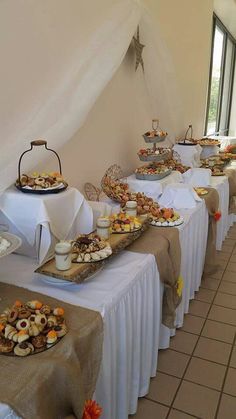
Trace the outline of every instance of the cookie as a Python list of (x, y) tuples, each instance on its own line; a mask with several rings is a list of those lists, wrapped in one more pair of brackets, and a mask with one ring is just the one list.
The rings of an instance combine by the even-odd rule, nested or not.
[(33, 323), (32, 323), (29, 328), (28, 330), (29, 336), (33, 336), (34, 337), (39, 335), (40, 331), (37, 325)]
[(37, 300), (34, 300), (30, 301), (26, 303), (27, 307), (29, 307), (29, 308), (34, 310), (39, 309), (41, 308), (43, 304), (39, 301)]
[(47, 323), (47, 319), (46, 315), (42, 314), (37, 314), (35, 318), (35, 323), (41, 330), (45, 327)]
[(53, 314), (56, 316), (63, 316), (65, 312), (63, 308), (57, 307), (59, 308), (55, 308), (53, 311)]
[(56, 342), (57, 340), (57, 334), (54, 330), (50, 330), (52, 331), (48, 332), (47, 337), (46, 335), (47, 341), (46, 339), (47, 344), (52, 344)]
[(34, 352), (34, 348), (32, 344), (28, 342), (24, 342), (15, 346), (14, 351), (15, 355), (20, 356), (26, 356)]
[(36, 349), (42, 348), (46, 346), (47, 339), (46, 336), (42, 335), (38, 335), (40, 336), (33, 337), (31, 340), (31, 341), (33, 345)]
[(40, 309), (38, 313), (38, 314), (42, 314), (49, 315), (51, 312), (51, 307), (48, 305), (43, 305)]
[(63, 325), (58, 326), (60, 325), (54, 327), (54, 331), (56, 332), (58, 338), (60, 338), (64, 336), (67, 332), (68, 330), (65, 324), (61, 324)]
[(31, 315), (31, 311), (25, 308), (20, 308), (18, 311), (18, 318), (20, 319), (29, 318)]
[(20, 330), (17, 335), (18, 339), (18, 343), (21, 343), (29, 339), (30, 337), (27, 331), (25, 330)]
[(8, 317), (8, 322), (10, 323), (14, 323), (18, 316), (18, 310), (19, 309), (13, 308), (9, 314)]
[(18, 320), (16, 324), (16, 328), (19, 330), (28, 330), (30, 326), (30, 324), (29, 320), (24, 318), (25, 319), (22, 319)]
[(14, 342), (9, 340), (4, 337), (0, 337), (0, 352), (5, 353), (11, 352), (13, 350), (14, 346)]

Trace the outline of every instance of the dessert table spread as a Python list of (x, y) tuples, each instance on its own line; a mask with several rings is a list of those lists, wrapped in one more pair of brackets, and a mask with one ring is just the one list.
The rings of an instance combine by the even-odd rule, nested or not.
[[(128, 414), (136, 412), (138, 396), (144, 396), (148, 392), (150, 377), (156, 375), (157, 358), (159, 342), (159, 331), (161, 320), (160, 302), (161, 298), (159, 274), (154, 256), (125, 251), (107, 263), (102, 272), (80, 285), (72, 284), (62, 287), (43, 282), (51, 278), (33, 273), (36, 267), (35, 261), (24, 256), (12, 254), (1, 260), (1, 281), (27, 288), (32, 291), (36, 291), (74, 305), (98, 311), (102, 314), (104, 325), (104, 334), (103, 355), (100, 372), (96, 387), (95, 398), (103, 408), (104, 414), (103, 419), (127, 419)], [(0, 405), (0, 409), (6, 409), (4, 405)]]
[(0, 223), (8, 223), (10, 232), (15, 234), (22, 238), (22, 245), (17, 252), (29, 256), (37, 258), (40, 264), (51, 255), (57, 240), (70, 239), (74, 238), (78, 231), (82, 233), (90, 233), (93, 227), (93, 214), (91, 208), (81, 193), (76, 188), (69, 188), (65, 191), (57, 194), (45, 195), (39, 195), (25, 194), (15, 189), (15, 187), (11, 187), (0, 195)]
[(227, 146), (236, 144), (236, 137), (234, 136), (215, 136), (213, 135), (209, 137), (220, 141), (220, 147), (223, 151)]

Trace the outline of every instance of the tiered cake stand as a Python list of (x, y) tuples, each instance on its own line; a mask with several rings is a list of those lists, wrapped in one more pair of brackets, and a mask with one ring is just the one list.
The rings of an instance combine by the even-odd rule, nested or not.
[[(146, 132), (143, 136), (145, 142), (149, 144), (153, 144), (153, 152), (149, 155), (144, 156), (146, 155), (137, 154), (139, 155), (139, 159), (144, 162), (152, 162), (153, 167), (155, 167), (155, 163), (161, 162), (162, 161), (163, 162), (170, 158), (170, 152), (168, 149), (167, 151), (160, 154), (156, 154), (157, 147), (156, 144), (162, 142), (166, 139), (166, 135), (159, 135), (157, 130), (159, 123), (158, 119), (153, 119), (152, 122), (152, 126), (154, 134), (153, 136), (150, 136), (150, 132)], [(162, 173), (154, 174), (149, 174), (135, 173), (136, 178), (140, 180), (149, 180), (147, 181), (159, 180), (167, 176), (171, 173), (172, 169), (170, 169)]]

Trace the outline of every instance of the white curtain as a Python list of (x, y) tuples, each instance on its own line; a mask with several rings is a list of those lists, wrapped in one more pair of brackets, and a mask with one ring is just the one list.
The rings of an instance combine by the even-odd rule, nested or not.
[[(150, 114), (161, 116), (164, 126), (166, 120), (170, 121), (174, 133), (176, 120), (180, 117), (180, 108), (171, 112), (171, 99), (166, 92), (165, 85), (173, 86), (173, 94), (177, 94), (171, 62), (159, 36), (158, 30), (139, 0), (31, 0), (0, 0), (0, 49), (1, 55), (0, 78), (0, 192), (14, 182), (17, 176), (17, 165), (20, 154), (28, 147), (31, 140), (38, 138), (47, 138), (51, 148), (57, 149), (70, 139), (81, 126), (96, 100), (121, 63), (139, 23), (141, 39), (146, 45), (144, 51), (145, 75), (140, 68), (137, 82), (142, 83), (150, 98)], [(31, 170), (42, 158), (41, 150), (33, 159), (28, 159), (24, 171)]]

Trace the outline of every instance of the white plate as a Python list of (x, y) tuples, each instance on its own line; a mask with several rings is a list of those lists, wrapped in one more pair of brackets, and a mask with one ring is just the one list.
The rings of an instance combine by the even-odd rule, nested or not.
[[(52, 285), (54, 285), (60, 287), (64, 287), (77, 285), (81, 285), (83, 283), (79, 283), (65, 280), (53, 277), (49, 277), (42, 275), (39, 276), (40, 280), (41, 280), (47, 284)], [(86, 281), (96, 276), (103, 268), (103, 266), (101, 266), (97, 271), (88, 276), (85, 280)]]
[(20, 247), (22, 243), (22, 240), (18, 236), (11, 234), (7, 232), (0, 232), (0, 236), (4, 238), (10, 242), (11, 244), (5, 251), (1, 252), (0, 253), (0, 258), (8, 255), (12, 253)]
[[(177, 227), (182, 224), (184, 223), (184, 221), (183, 217), (180, 217), (179, 219), (174, 222), (169, 223), (169, 222), (166, 221), (166, 222), (161, 223), (157, 221), (152, 221), (149, 223), (153, 226), (160, 227)], [(164, 224), (167, 223), (169, 224)]]

